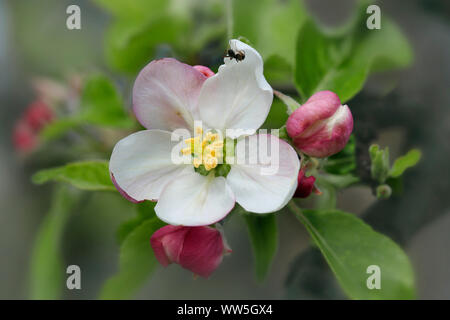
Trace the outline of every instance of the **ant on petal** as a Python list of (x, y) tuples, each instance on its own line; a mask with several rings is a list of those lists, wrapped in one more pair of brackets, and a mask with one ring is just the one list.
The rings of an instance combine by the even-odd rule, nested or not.
[(236, 59), (237, 62), (241, 61), (245, 59), (245, 52), (240, 50), (236, 52), (235, 53), (232, 49), (228, 49), (224, 58), (230, 58), (232, 61), (232, 59)]

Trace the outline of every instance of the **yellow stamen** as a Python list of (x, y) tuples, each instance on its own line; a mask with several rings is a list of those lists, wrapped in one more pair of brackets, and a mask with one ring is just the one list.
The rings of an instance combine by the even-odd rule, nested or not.
[(207, 131), (203, 138), (203, 129), (200, 127), (196, 127), (194, 130), (197, 135), (193, 138), (185, 139), (184, 141), (188, 147), (182, 149), (181, 152), (184, 155), (188, 155), (193, 154), (194, 157), (192, 161), (195, 168), (197, 168), (203, 164), (206, 170), (209, 171), (217, 167), (219, 161), (219, 157), (222, 157), (222, 151), (224, 144), (222, 140), (218, 140), (220, 136), (216, 133), (214, 133)]

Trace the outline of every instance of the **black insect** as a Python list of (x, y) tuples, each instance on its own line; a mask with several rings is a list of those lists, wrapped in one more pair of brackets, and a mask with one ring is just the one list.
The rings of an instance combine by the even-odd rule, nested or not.
[(226, 57), (230, 58), (232, 61), (232, 59), (236, 59), (237, 62), (241, 61), (245, 59), (245, 52), (240, 50), (236, 52), (235, 53), (232, 49), (228, 49), (225, 56)]

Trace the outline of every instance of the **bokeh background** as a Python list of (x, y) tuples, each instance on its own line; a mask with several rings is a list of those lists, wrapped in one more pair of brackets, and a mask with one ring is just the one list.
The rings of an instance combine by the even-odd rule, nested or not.
[[(368, 187), (352, 187), (339, 194), (337, 207), (361, 216), (377, 230), (390, 236), (404, 248), (411, 258), (417, 277), (418, 297), (424, 299), (450, 299), (450, 199), (449, 195), (450, 165), (450, 3), (445, 0), (398, 0), (378, 2), (383, 14), (389, 15), (399, 26), (410, 42), (415, 56), (414, 63), (408, 69), (370, 77), (363, 91), (347, 103), (354, 114), (357, 132), (365, 132), (368, 126), (376, 129), (365, 140), (389, 147), (393, 159), (414, 147), (420, 148), (424, 155), (421, 163), (405, 175), (403, 195), (378, 202)], [(90, 1), (42, 0), (0, 0), (0, 214), (0, 299), (29, 299), (29, 271), (31, 255), (37, 231), (50, 205), (51, 185), (40, 187), (31, 184), (30, 176), (39, 168), (59, 164), (66, 157), (64, 147), (56, 148), (53, 154), (43, 153), (27, 159), (18, 156), (13, 147), (11, 137), (14, 123), (34, 97), (30, 79), (43, 76), (62, 80), (69, 74), (108, 70), (105, 60), (103, 42), (111, 17)], [(292, 214), (279, 214), (280, 246), (271, 272), (264, 284), (258, 284), (253, 277), (252, 254), (245, 226), (240, 216), (234, 216), (226, 227), (226, 234), (233, 251), (210, 280), (194, 279), (190, 273), (176, 266), (158, 270), (140, 292), (137, 298), (154, 299), (300, 299), (344, 298), (323, 259), (310, 246), (308, 234)], [(63, 292), (66, 299), (97, 298), (102, 283), (117, 270), (118, 248), (115, 233), (120, 223), (133, 215), (117, 194), (95, 193), (83, 199), (83, 205), (72, 215), (62, 238), (64, 263), (80, 265), (82, 272), (82, 290)], [(355, 2), (350, 0), (308, 0), (306, 6), (321, 22), (329, 26), (338, 25), (350, 17)], [(82, 30), (69, 31), (66, 27), (66, 7), (71, 4), (80, 5), (82, 12)]]

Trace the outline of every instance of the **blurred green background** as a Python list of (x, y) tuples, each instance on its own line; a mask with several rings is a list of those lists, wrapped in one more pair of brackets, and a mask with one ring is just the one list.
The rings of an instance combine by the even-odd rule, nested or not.
[[(360, 215), (377, 230), (388, 235), (404, 247), (411, 258), (416, 273), (419, 299), (450, 299), (450, 201), (449, 197), (450, 113), (450, 4), (444, 0), (400, 0), (378, 2), (382, 12), (393, 19), (409, 40), (414, 52), (414, 61), (410, 68), (371, 76), (362, 92), (348, 102), (355, 119), (355, 130), (363, 142), (374, 142), (390, 147), (392, 159), (413, 147), (419, 147), (424, 155), (422, 162), (405, 178), (402, 196), (379, 202), (367, 187), (351, 187), (338, 195), (338, 208)], [(139, 67), (134, 62), (148, 59), (134, 54), (141, 44), (130, 44), (129, 60), (117, 60), (114, 53), (121, 50), (121, 40), (134, 26), (125, 15), (119, 19), (90, 1), (42, 0), (0, 0), (0, 100), (1, 104), (0, 171), (0, 299), (29, 299), (29, 269), (33, 246), (38, 229), (50, 207), (52, 185), (40, 187), (31, 184), (30, 176), (40, 168), (61, 164), (72, 156), (66, 154), (63, 145), (23, 160), (13, 149), (11, 138), (14, 123), (34, 97), (31, 85), (31, 78), (43, 76), (63, 81), (70, 74), (106, 73), (119, 83), (126, 100), (131, 106), (130, 86)], [(233, 251), (210, 280), (194, 279), (188, 271), (173, 265), (165, 270), (159, 268), (137, 297), (148, 299), (262, 299), (343, 298), (340, 290), (320, 256), (309, 248), (308, 234), (290, 213), (286, 212), (277, 217), (280, 231), (279, 249), (270, 274), (262, 285), (254, 280), (251, 248), (243, 219), (235, 215), (227, 225), (226, 234)], [(81, 204), (70, 217), (61, 240), (65, 265), (78, 264), (82, 271), (82, 291), (64, 291), (64, 299), (96, 298), (103, 282), (117, 270), (118, 246), (115, 233), (119, 224), (132, 216), (127, 203), (117, 194), (93, 193), (81, 196)], [(217, 68), (225, 48), (226, 18), (219, 1), (206, 1), (208, 5), (191, 8), (192, 1), (177, 0), (171, 3), (171, 9), (179, 18), (176, 23), (164, 16), (157, 16), (164, 24), (164, 34), (178, 44), (173, 46), (148, 46), (154, 56), (179, 55), (188, 63), (199, 63)], [(295, 39), (289, 42), (290, 33), (305, 14), (302, 10), (292, 12), (289, 21), (276, 21), (266, 31), (248, 12), (263, 9), (243, 0), (235, 19), (235, 29), (265, 34), (275, 31), (287, 38), (272, 36), (274, 43), (267, 45), (261, 42), (260, 35), (251, 39), (265, 58), (274, 53), (281, 54), (289, 63), (291, 50), (288, 46), (285, 53), (277, 41), (295, 44)], [(305, 0), (305, 7), (317, 20), (331, 28), (342, 24), (351, 16), (355, 0)], [(82, 30), (66, 29), (66, 7), (74, 2), (81, 7)], [(294, 87), (277, 82), (277, 74), (270, 74), (271, 84), (287, 93), (295, 92)], [(149, 39), (157, 42), (158, 28), (150, 24), (144, 34), (150, 30)], [(176, 30), (186, 28), (185, 23), (192, 30), (179, 38)], [(260, 12), (260, 16), (270, 18), (268, 12)], [(266, 71), (270, 72), (270, 65), (266, 60)]]

